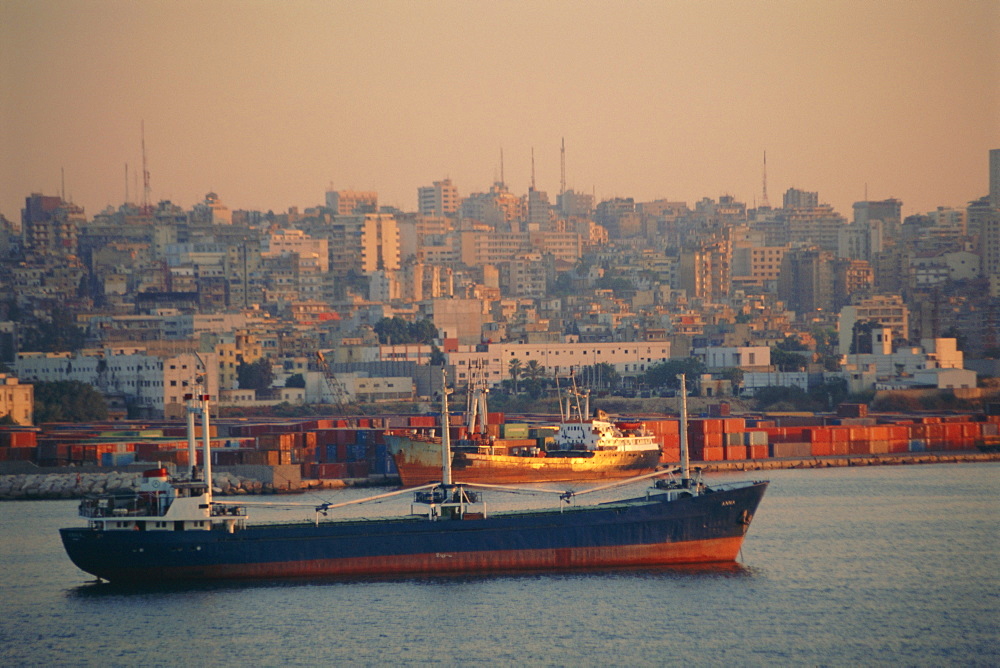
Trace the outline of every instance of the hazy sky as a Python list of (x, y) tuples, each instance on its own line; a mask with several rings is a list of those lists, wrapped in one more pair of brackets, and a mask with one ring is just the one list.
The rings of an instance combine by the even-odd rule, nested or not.
[(188, 209), (212, 189), (231, 208), (283, 211), (321, 204), (326, 188), (379, 191), (380, 203), (415, 210), (417, 188), (450, 176), (462, 195), (486, 190), (499, 174), (502, 148), (506, 182), (519, 195), (529, 188), (533, 147), (537, 186), (554, 200), (560, 185), (560, 139), (566, 138), (567, 187), (605, 197), (687, 200), (730, 194), (750, 205), (761, 200), (763, 152), (767, 151), (769, 200), (778, 206), (787, 187), (812, 190), (850, 219), (855, 200), (899, 197), (906, 215), (964, 203), (988, 193), (988, 150), (1000, 146), (1000, 0), (682, 1), (438, 1), (0, 0), (0, 213), (16, 221), (29, 193), (60, 194), (60, 169), (65, 169), (65, 192), (90, 215), (124, 200), (127, 162), (130, 200), (141, 200), (140, 124), (143, 120), (153, 202), (168, 198)]

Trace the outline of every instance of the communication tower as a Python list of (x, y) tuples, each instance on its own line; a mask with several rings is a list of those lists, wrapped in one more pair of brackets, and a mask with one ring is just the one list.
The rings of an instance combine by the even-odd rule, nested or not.
[(562, 138), (561, 145), (561, 170), (560, 191), (560, 195), (564, 194), (566, 190), (566, 173), (565, 150), (565, 140), (566, 139)]
[(761, 208), (770, 208), (768, 197), (767, 186), (766, 154), (766, 150), (764, 151), (763, 168), (763, 188)]
[(141, 122), (141, 139), (142, 161), (143, 182), (142, 213), (146, 215), (150, 214), (152, 209), (150, 202), (151, 189), (150, 184), (150, 173), (147, 167), (147, 163), (144, 136), (144, 119)]

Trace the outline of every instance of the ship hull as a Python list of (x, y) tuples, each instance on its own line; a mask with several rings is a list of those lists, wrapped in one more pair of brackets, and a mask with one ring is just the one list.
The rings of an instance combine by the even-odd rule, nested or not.
[[(453, 480), (468, 483), (502, 484), (596, 480), (632, 477), (653, 471), (661, 462), (659, 449), (636, 451), (596, 451), (583, 456), (556, 456), (534, 457), (465, 452), (456, 448), (453, 454), (451, 466)], [(399, 436), (387, 436), (389, 451), (393, 457), (403, 485), (414, 486), (426, 484), (439, 480), (441, 475), (441, 443), (421, 441)]]
[(318, 524), (252, 526), (229, 534), (222, 530), (195, 531), (101, 531), (85, 528), (60, 530), (69, 557), (82, 570), (109, 581), (153, 583), (162, 580), (396, 575), (434, 573), (485, 573), (506, 571), (698, 564), (734, 561), (767, 484), (763, 482), (675, 501), (639, 499), (560, 511), (530, 511), (495, 515), (479, 519), (443, 519), (407, 518), (391, 520), (326, 522)]

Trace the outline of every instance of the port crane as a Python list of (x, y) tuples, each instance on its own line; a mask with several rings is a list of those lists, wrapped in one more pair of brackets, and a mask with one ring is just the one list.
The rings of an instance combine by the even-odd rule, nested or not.
[[(333, 372), (323, 352), (318, 350), (316, 353), (317, 363), (324, 376), (328, 388), (340, 412), (345, 418), (350, 417), (351, 413), (349, 409), (350, 400), (348, 391), (339, 380)], [(356, 412), (361, 413), (360, 408)]]

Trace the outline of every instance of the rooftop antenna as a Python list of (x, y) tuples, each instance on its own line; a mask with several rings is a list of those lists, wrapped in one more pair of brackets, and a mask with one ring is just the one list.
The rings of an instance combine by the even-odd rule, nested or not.
[(126, 161), (124, 170), (125, 180), (125, 203), (127, 204), (129, 200), (129, 194), (128, 171), (128, 164)]
[(503, 150), (501, 146), (500, 151), (500, 184), (505, 185), (504, 167)]
[(64, 202), (66, 201), (65, 184), (65, 172), (64, 167), (61, 167), (61, 192), (60, 197)]
[(151, 191), (150, 184), (150, 174), (147, 167), (147, 163), (144, 136), (144, 120), (141, 121), (141, 138), (142, 160), (143, 182), (142, 212), (147, 215), (150, 211), (150, 195)]
[(770, 208), (768, 197), (767, 186), (767, 171), (766, 154), (766, 150), (764, 150), (763, 167), (763, 189), (761, 205), (762, 208)]
[(535, 191), (535, 172), (534, 153), (533, 146), (531, 149), (531, 185), (530, 190)]
[(565, 151), (565, 140), (566, 139), (562, 138), (561, 145), (561, 171), (560, 190), (560, 194), (564, 194), (566, 190), (566, 174)]

